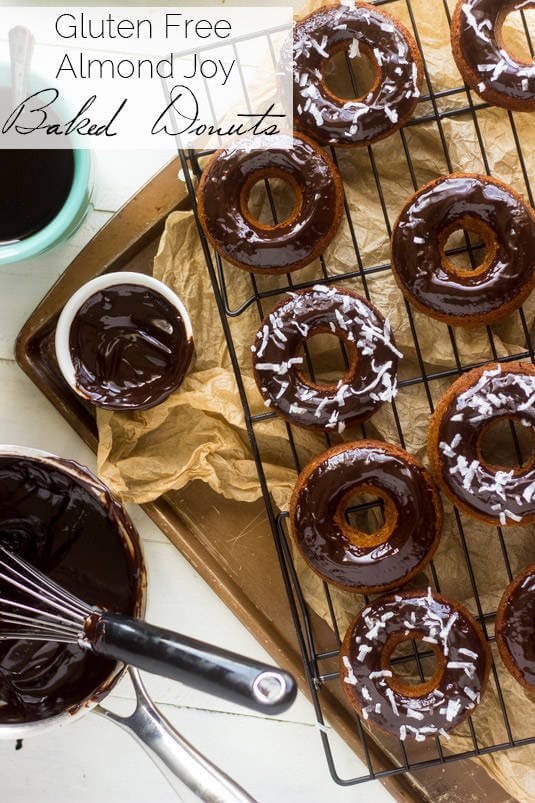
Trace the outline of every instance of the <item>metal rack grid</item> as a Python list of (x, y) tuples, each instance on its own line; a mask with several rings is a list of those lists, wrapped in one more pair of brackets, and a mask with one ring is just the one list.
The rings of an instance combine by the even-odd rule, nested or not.
[[(231, 322), (255, 304), (261, 321), (264, 315), (264, 303), (284, 296), (287, 291), (309, 287), (318, 282), (341, 285), (359, 279), (366, 299), (371, 299), (368, 277), (390, 271), (390, 263), (364, 266), (349, 207), (345, 200), (345, 213), (355, 251), (356, 270), (340, 274), (330, 274), (323, 256), (319, 261), (321, 274), (307, 281), (299, 281), (299, 274), (286, 274), (286, 281), (274, 287), (260, 289), (257, 277), (250, 273), (251, 293), (236, 305), (231, 302), (227, 269), (231, 283), (233, 267), (225, 266), (206, 240), (198, 219), (194, 183), (202, 173), (201, 160), (214, 151), (179, 151), (179, 154), (219, 312), (244, 412), (247, 431), (274, 540), (323, 745), (331, 775), (336, 783), (346, 786), (444, 764), (535, 743), (535, 725), (532, 736), (514, 738), (497, 667), (492, 663), (491, 680), (495, 688), (503, 723), (505, 738), (494, 744), (481, 745), (472, 716), (467, 721), (471, 747), (455, 753), (437, 736), (427, 742), (431, 747), (430, 754), (409, 760), (410, 747), (400, 740), (396, 754), (388, 749), (394, 765), (385, 769), (374, 766), (369, 747), (370, 734), (355, 713), (355, 726), (360, 738), (367, 773), (343, 779), (338, 772), (323, 714), (322, 691), (328, 684), (338, 683), (339, 672), (322, 669), (338, 655), (342, 639), (331, 593), (327, 584), (322, 584), (332, 629), (332, 648), (317, 648), (309, 605), (299, 579), (290, 548), (287, 511), (277, 511), (271, 497), (256, 433), (258, 425), (276, 417), (273, 411), (252, 415), (232, 335)], [(428, 68), (424, 59), (424, 74), (427, 91), (422, 94), (416, 115), (398, 132), (414, 190), (418, 187), (407, 136), (407, 129), (427, 123), (434, 123), (449, 173), (455, 171), (443, 122), (445, 118), (469, 119), (473, 124), (482, 162), (487, 173), (491, 172), (477, 113), (490, 107), (470, 91), (466, 85), (440, 91), (434, 90)], [(508, 361), (528, 359), (535, 363), (534, 348), (524, 310), (517, 310), (519, 328), (525, 347), (517, 353), (499, 357), (491, 327), (487, 327), (488, 360), (463, 363), (453, 327), (443, 325), (452, 349), (452, 366), (427, 372), (411, 306), (405, 301), (419, 373), (399, 382), (400, 393), (407, 386), (422, 386), (431, 413), (434, 409), (432, 383), (443, 378), (452, 381), (459, 375), (492, 360)], [(486, 611), (480, 596), (464, 523), (458, 510), (454, 509), (455, 521), (466, 566), (470, 592), (473, 596), (478, 619), (489, 642), (496, 640), (488, 628), (495, 618), (495, 610)], [(391, 236), (391, 224), (373, 146), (367, 148), (370, 167), (384, 218), (385, 238)], [(508, 116), (529, 203), (534, 207), (534, 197), (513, 112), (503, 112)], [(376, 0), (375, 6), (388, 5), (395, 15), (397, 6), (405, 4), (422, 56), (423, 52), (411, 0)], [(422, 681), (425, 677), (422, 662), (432, 654), (413, 643), (413, 654), (394, 659), (399, 662), (411, 662)], [(448, 250), (447, 255), (465, 253), (474, 268), (477, 263), (477, 249), (485, 246), (472, 243), (467, 234), (464, 246)], [(511, 581), (513, 574), (502, 527), (497, 527), (496, 532), (507, 578)], [(302, 470), (291, 426), (285, 423), (296, 471)], [(405, 437), (394, 399), (392, 409), (400, 446), (405, 447)], [(268, 179), (264, 181), (273, 221), (277, 223), (277, 210)], [(429, 567), (434, 587), (440, 594), (441, 584), (434, 558)], [(535, 53), (525, 14), (521, 11), (526, 38), (532, 57)], [(518, 461), (522, 463), (522, 450), (513, 425), (511, 433)], [(350, 61), (346, 54), (346, 64), (355, 95), (360, 95)], [(305, 345), (306, 362), (311, 378), (315, 379), (313, 360)], [(440, 103), (445, 97), (458, 101), (454, 108), (441, 110)], [(448, 0), (437, 0), (451, 22)], [(325, 448), (331, 447), (331, 436), (325, 433)], [(269, 49), (275, 64), (273, 44), (268, 34)], [(330, 147), (333, 160), (337, 165), (336, 148)], [(366, 425), (360, 425), (362, 437), (366, 437)], [(357, 505), (353, 510), (365, 509), (368, 505)]]

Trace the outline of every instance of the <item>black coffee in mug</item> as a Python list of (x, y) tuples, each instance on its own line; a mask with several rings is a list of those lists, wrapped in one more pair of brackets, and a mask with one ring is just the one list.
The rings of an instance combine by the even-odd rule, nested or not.
[[(0, 244), (20, 241), (45, 228), (57, 215), (66, 201), (72, 186), (74, 175), (74, 155), (72, 149), (56, 150), (24, 150), (0, 149)], [(11, 92), (9, 88), (0, 88), (0, 111), (3, 120), (11, 110)]]

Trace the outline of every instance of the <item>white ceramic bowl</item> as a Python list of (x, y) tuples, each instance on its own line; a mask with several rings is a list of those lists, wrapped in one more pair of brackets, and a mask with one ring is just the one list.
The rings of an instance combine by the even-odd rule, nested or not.
[(185, 306), (174, 291), (158, 279), (141, 273), (125, 271), (105, 274), (87, 282), (73, 294), (64, 307), (58, 320), (55, 335), (55, 350), (60, 370), (67, 384), (81, 397), (87, 400), (83, 390), (78, 387), (69, 344), (71, 327), (75, 317), (82, 305), (94, 294), (105, 289), (122, 284), (132, 284), (145, 287), (162, 296), (175, 308), (182, 318), (188, 340), (193, 340), (191, 322)]

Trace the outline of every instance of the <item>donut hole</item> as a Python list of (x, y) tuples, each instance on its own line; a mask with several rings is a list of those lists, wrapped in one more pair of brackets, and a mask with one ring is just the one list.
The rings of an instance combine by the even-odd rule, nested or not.
[(397, 511), (393, 501), (388, 494), (381, 489), (366, 485), (362, 485), (347, 493), (340, 502), (335, 517), (335, 521), (349, 540), (358, 547), (372, 549), (385, 543), (394, 529), (397, 519)]
[(484, 273), (488, 268), (494, 257), (496, 250), (496, 242), (494, 233), (486, 224), (479, 220), (466, 218), (454, 224), (444, 231), (440, 239), (440, 247), (443, 267), (448, 273), (456, 275), (476, 275)]
[(294, 178), (279, 171), (268, 170), (270, 171), (261, 171), (245, 184), (241, 194), (241, 208), (244, 215), (253, 226), (271, 229), (285, 224), (298, 214), (301, 202), (301, 192)]
[(344, 514), (347, 525), (354, 530), (371, 535), (375, 534), (385, 526), (385, 500), (373, 493), (362, 492), (352, 493), (346, 503)]
[(529, 36), (533, 42), (535, 35), (535, 8), (527, 8), (515, 10), (513, 6), (509, 11), (506, 11), (497, 37), (500, 47), (504, 49), (512, 58), (518, 62), (528, 64), (532, 64), (534, 59), (529, 44)]
[(488, 422), (484, 427), (479, 437), (478, 450), (481, 462), (496, 470), (513, 468), (519, 471), (524, 471), (531, 468), (535, 462), (535, 433), (532, 427), (522, 423), (522, 419), (511, 417), (501, 417)]
[(350, 45), (339, 49), (323, 62), (321, 69), (323, 82), (328, 91), (336, 98), (344, 100), (360, 100), (365, 98), (373, 88), (377, 79), (378, 65), (368, 49), (362, 46), (355, 52), (356, 45)]
[(302, 379), (308, 384), (329, 388), (335, 388), (339, 381), (343, 381), (348, 373), (351, 362), (351, 357), (348, 352), (348, 348), (344, 341), (333, 333), (323, 331), (311, 333), (304, 342), (298, 355), (304, 359), (299, 372)]
[(393, 690), (403, 695), (411, 697), (418, 697), (426, 694), (440, 683), (445, 664), (444, 656), (437, 645), (423, 641), (424, 633), (414, 631), (411, 635), (399, 634), (392, 636), (385, 646), (381, 662), (382, 668), (392, 670), (392, 677), (388, 681)]

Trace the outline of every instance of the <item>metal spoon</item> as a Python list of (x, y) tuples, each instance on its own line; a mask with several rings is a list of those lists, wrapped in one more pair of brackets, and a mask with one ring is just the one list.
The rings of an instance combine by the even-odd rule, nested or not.
[(28, 95), (28, 81), (34, 45), (34, 38), (29, 29), (23, 26), (16, 26), (10, 30), (8, 35), (10, 54), (11, 80), (11, 93), (13, 108), (16, 108)]

